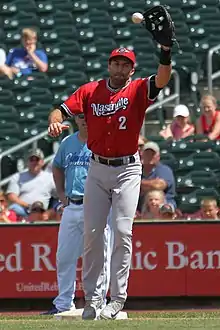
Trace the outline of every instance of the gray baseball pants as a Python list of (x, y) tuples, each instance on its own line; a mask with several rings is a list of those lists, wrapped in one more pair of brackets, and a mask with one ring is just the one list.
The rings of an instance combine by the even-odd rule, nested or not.
[(83, 270), (83, 281), (85, 296), (85, 300), (98, 300), (102, 299), (102, 277), (101, 277), (104, 261), (104, 249), (103, 232), (106, 225), (106, 221), (111, 205), (112, 207), (112, 223), (114, 234), (114, 242), (111, 263), (111, 276), (110, 283), (111, 299), (123, 302), (127, 299), (127, 288), (132, 252), (132, 227), (138, 201), (140, 189), (141, 173), (142, 169), (138, 153), (135, 153), (135, 163), (116, 167), (109, 166), (101, 164), (91, 159), (89, 171), (85, 186), (84, 203), (84, 247)]

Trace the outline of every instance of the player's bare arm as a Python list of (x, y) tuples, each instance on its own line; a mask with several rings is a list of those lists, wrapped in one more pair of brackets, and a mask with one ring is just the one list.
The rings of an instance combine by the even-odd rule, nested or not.
[(60, 109), (57, 108), (53, 110), (52, 111), (49, 116), (49, 121), (48, 134), (53, 137), (56, 137), (62, 134), (63, 130), (68, 129), (69, 127), (69, 126), (62, 123), (66, 118), (66, 116), (62, 113)]
[(67, 204), (67, 200), (65, 194), (65, 175), (63, 169), (59, 168), (55, 166), (52, 166), (52, 171), (55, 184), (57, 193), (59, 199), (63, 204), (65, 207)]

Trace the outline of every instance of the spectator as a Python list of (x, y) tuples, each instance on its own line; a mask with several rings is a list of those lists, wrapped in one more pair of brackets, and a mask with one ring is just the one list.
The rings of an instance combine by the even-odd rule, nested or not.
[(184, 216), (189, 219), (206, 220), (220, 220), (219, 213), (219, 208), (217, 202), (217, 200), (213, 198), (209, 198), (211, 199), (203, 199), (200, 204), (201, 206), (199, 211), (192, 214), (188, 214)]
[(6, 62), (4, 66), (4, 70), (0, 70), (3, 74), (6, 69), (6, 72), (10, 72), (10, 75), (32, 75), (35, 71), (46, 72), (48, 69), (48, 61), (47, 56), (44, 50), (36, 48), (37, 44), (37, 33), (34, 29), (30, 28), (24, 28), (22, 31), (22, 40), (23, 48), (15, 48), (10, 51), (6, 59)]
[(48, 221), (49, 219), (48, 214), (45, 209), (44, 206), (44, 205), (41, 201), (37, 201), (33, 203), (30, 209), (30, 212), (27, 218), (27, 222), (45, 221)]
[(34, 202), (39, 201), (43, 203), (45, 211), (47, 210), (51, 197), (55, 195), (55, 186), (52, 174), (48, 172), (43, 171), (42, 169), (44, 165), (44, 154), (40, 149), (36, 149), (29, 154), (28, 159), (28, 169), (23, 172), (15, 174), (9, 184), (7, 191), (7, 195), (9, 200), (12, 204), (10, 205), (10, 209), (15, 210), (16, 214), (22, 217), (27, 217), (29, 213), (31, 206)]
[(15, 212), (13, 210), (9, 210), (8, 208), (8, 204), (7, 199), (4, 193), (2, 192), (0, 192), (0, 222), (7, 223), (13, 223), (17, 221), (17, 217)]
[(170, 139), (179, 140), (185, 138), (194, 134), (195, 130), (195, 129), (194, 125), (190, 124), (190, 113), (188, 107), (184, 105), (180, 104), (174, 108), (173, 118), (172, 123), (168, 125), (165, 129), (161, 130), (159, 134), (165, 139)]
[(0, 74), (2, 74), (6, 75), (9, 79), (13, 79), (13, 73), (12, 73), (10, 68), (5, 64), (6, 60), (6, 54), (4, 50), (5, 49), (0, 48)]
[(152, 191), (148, 191), (145, 196), (140, 219), (160, 219), (160, 213), (159, 209), (160, 205), (165, 203), (165, 195), (163, 191), (161, 190), (150, 190)]
[(164, 191), (166, 198), (166, 203), (173, 204), (176, 208), (175, 195), (175, 181), (172, 169), (168, 166), (160, 162), (160, 149), (157, 143), (153, 142), (148, 142), (144, 145), (143, 152), (143, 171), (141, 183), (141, 195), (145, 194), (150, 190), (160, 190)]
[(206, 95), (202, 97), (201, 101), (201, 105), (202, 113), (198, 120), (197, 119), (196, 128), (196, 133), (198, 134), (202, 134), (207, 135), (207, 137), (211, 140), (220, 140), (220, 113), (217, 109), (217, 102), (214, 96), (210, 95)]
[(159, 211), (159, 219), (162, 220), (172, 220), (176, 219), (177, 216), (175, 210), (174, 206), (171, 204), (162, 204), (161, 206), (160, 204)]

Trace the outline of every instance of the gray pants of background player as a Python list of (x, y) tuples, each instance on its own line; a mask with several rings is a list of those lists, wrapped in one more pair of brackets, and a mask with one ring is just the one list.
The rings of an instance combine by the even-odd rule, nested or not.
[(102, 297), (102, 282), (101, 273), (103, 268), (104, 258), (103, 232), (106, 225), (106, 221), (109, 210), (112, 204), (112, 223), (114, 234), (114, 243), (111, 264), (111, 283), (110, 288), (112, 300), (117, 300), (124, 302), (127, 297), (127, 288), (132, 251), (132, 227), (138, 201), (140, 189), (141, 172), (142, 170), (139, 155), (135, 153), (135, 163), (117, 167), (107, 166), (91, 160), (88, 176), (86, 181), (84, 199), (84, 249), (83, 272), (83, 281), (85, 296), (86, 300), (100, 300)]

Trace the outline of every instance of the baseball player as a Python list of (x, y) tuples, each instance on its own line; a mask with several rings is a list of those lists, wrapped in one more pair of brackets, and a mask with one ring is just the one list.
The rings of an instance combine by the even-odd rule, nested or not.
[[(57, 260), (57, 276), (59, 293), (53, 302), (54, 306), (51, 310), (43, 314), (48, 314), (71, 315), (75, 309), (74, 300), (77, 260), (82, 255), (83, 249), (83, 237), (84, 225), (83, 206), (84, 184), (87, 174), (91, 155), (91, 151), (87, 147), (86, 143), (87, 139), (87, 129), (83, 114), (79, 114), (75, 118), (79, 131), (67, 137), (62, 141), (53, 161), (52, 167), (53, 175), (57, 191), (63, 210), (58, 237)], [(105, 234), (103, 238), (105, 243), (105, 260), (103, 272), (101, 275), (100, 282), (102, 285), (102, 294), (104, 303), (109, 285), (109, 284), (111, 244), (110, 236), (111, 230), (109, 222), (105, 230)]]
[[(171, 47), (162, 44), (161, 48), (160, 63), (156, 74), (142, 79), (132, 80), (136, 61), (134, 52), (125, 48), (114, 49), (110, 55), (108, 63), (109, 79), (91, 82), (81, 86), (58, 108), (53, 110), (49, 117), (49, 126), (48, 131), (51, 136), (57, 136), (68, 127), (61, 122), (67, 118), (84, 112), (88, 128), (88, 146), (92, 153), (88, 175), (85, 186), (84, 205), (84, 243), (83, 282), (86, 302), (82, 316), (83, 319), (95, 319), (97, 310), (102, 304), (102, 296), (99, 284), (99, 279), (103, 266), (104, 259), (103, 232), (106, 225), (106, 220), (110, 207), (112, 207), (112, 222), (114, 233), (114, 244), (111, 263), (111, 300), (101, 312), (100, 317), (104, 319), (115, 319), (118, 313), (122, 310), (127, 297), (127, 287), (132, 251), (132, 226), (139, 196), (141, 175), (141, 164), (138, 151), (138, 137), (145, 115), (146, 108), (153, 103), (159, 92), (169, 82), (171, 71)], [(157, 22), (164, 22), (164, 20), (157, 20)], [(158, 28), (158, 32), (164, 30)]]

